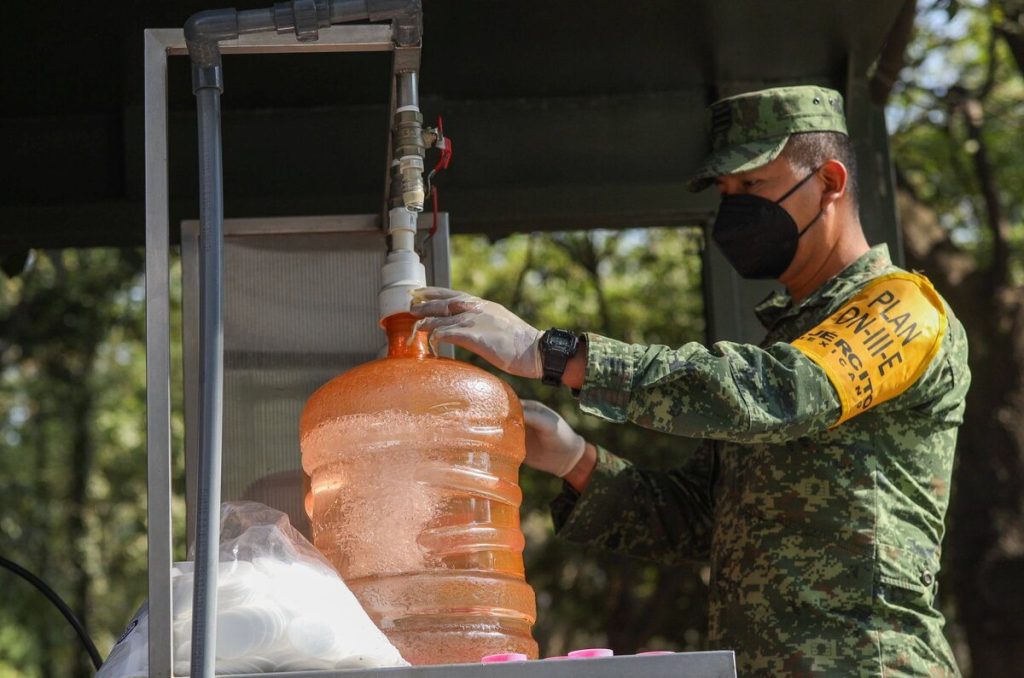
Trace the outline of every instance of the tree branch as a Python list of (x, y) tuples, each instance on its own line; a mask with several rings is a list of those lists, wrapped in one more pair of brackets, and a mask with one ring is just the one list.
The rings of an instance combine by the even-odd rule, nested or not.
[(522, 293), (526, 277), (533, 267), (534, 253), (534, 236), (528, 236), (527, 243), (527, 249), (524, 264), (517, 277), (509, 305), (512, 309), (518, 309), (520, 303), (522, 298)]
[(577, 238), (555, 239), (556, 243), (568, 254), (574, 262), (586, 271), (595, 289), (598, 303), (598, 308), (602, 324), (601, 332), (613, 334), (612, 322), (599, 271), (599, 267), (602, 257), (595, 246), (592, 233), (587, 233)]
[(1024, 24), (1021, 23), (1024, 16), (1024, 3), (1012, 0), (996, 0), (994, 4), (1000, 9), (1004, 19), (994, 26), (994, 30), (998, 32), (1007, 44), (1020, 71), (1024, 75)]
[(893, 88), (905, 63), (907, 47), (913, 35), (917, 4), (916, 0), (905, 0), (887, 37), (874, 74), (869, 84), (869, 89), (873, 103), (880, 105), (886, 103)]
[(949, 165), (956, 178), (963, 187), (966, 198), (970, 203), (975, 214), (980, 215), (982, 210), (978, 202), (975, 190), (975, 180), (962, 159), (963, 143), (957, 136), (954, 126), (956, 121), (960, 114), (959, 102), (951, 99), (945, 102), (947, 107), (946, 136), (949, 143), (949, 155), (950, 161)]
[(951, 101), (959, 110), (965, 123), (972, 158), (982, 197), (984, 201), (987, 225), (992, 237), (993, 247), (993, 259), (990, 273), (993, 286), (1003, 286), (1008, 283), (1009, 259), (1009, 226), (1004, 216), (999, 197), (995, 173), (990, 160), (987, 146), (983, 134), (984, 109), (982, 101), (970, 95), (961, 88), (953, 88), (950, 93)]
[(978, 93), (976, 98), (981, 101), (986, 100), (991, 93), (996, 83), (996, 74), (998, 62), (997, 47), (997, 28), (993, 23), (990, 33), (990, 37), (987, 56), (988, 60), (986, 67), (986, 77)]

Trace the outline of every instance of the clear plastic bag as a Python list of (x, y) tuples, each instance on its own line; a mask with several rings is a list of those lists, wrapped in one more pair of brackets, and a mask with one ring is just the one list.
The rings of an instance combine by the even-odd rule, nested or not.
[[(216, 670), (218, 674), (409, 665), (371, 621), (328, 561), (291, 526), (286, 514), (255, 502), (227, 502), (222, 505), (220, 560), (218, 583)], [(148, 610), (144, 604), (111, 652), (96, 678), (125, 678), (147, 675)], [(175, 675), (189, 675), (191, 642), (193, 562), (181, 562), (172, 569), (172, 596)]]

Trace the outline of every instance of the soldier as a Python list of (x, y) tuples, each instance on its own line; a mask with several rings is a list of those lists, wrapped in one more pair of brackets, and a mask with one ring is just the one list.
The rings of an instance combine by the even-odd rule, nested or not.
[(627, 344), (591, 333), (580, 336), (554, 328), (543, 333), (499, 305), (451, 290), (432, 288), (416, 291), (413, 311), (435, 339), (468, 348), (509, 373), (570, 386), (585, 413), (704, 441), (696, 452), (668, 471), (645, 471), (579, 437), (558, 414), (538, 403), (526, 401), (527, 464), (566, 479), (564, 490), (552, 505), (557, 533), (567, 539), (665, 563), (711, 559), (709, 646), (736, 651), (741, 676), (892, 675), (936, 676), (959, 675), (934, 601), (956, 438), (969, 382), (965, 330), (925, 277), (894, 267), (885, 246), (868, 247), (859, 219), (855, 164), (839, 92), (807, 86), (769, 89), (720, 100), (709, 108), (712, 152), (689, 185), (695, 191), (716, 183), (722, 198), (711, 236), (743, 277), (778, 279), (788, 294), (774, 294), (755, 310), (768, 332), (760, 346), (720, 341), (709, 348), (694, 342), (678, 348)]

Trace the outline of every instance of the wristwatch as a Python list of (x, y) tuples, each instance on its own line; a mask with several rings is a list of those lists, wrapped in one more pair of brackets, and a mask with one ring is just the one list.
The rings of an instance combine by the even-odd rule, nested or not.
[(561, 386), (562, 378), (569, 360), (576, 355), (581, 340), (575, 333), (565, 330), (553, 328), (545, 332), (541, 337), (538, 345), (541, 357), (542, 373), (542, 383), (551, 386)]

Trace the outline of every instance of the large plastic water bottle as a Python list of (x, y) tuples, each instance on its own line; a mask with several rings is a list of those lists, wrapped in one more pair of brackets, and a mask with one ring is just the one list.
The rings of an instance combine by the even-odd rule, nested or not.
[(529, 630), (536, 619), (535, 594), (524, 578), (519, 510), (522, 497), (517, 474), (525, 453), (523, 416), (519, 400), (505, 382), (467, 363), (431, 356), (424, 332), (412, 337), (413, 317), (402, 313), (384, 320), (389, 342), (389, 356), (354, 368), (324, 385), (308, 400), (300, 422), (303, 467), (311, 480), (313, 541), (336, 568), (371, 617), (406, 659), (414, 664), (475, 662), (487, 654), (519, 652), (536, 659), (538, 650)]

